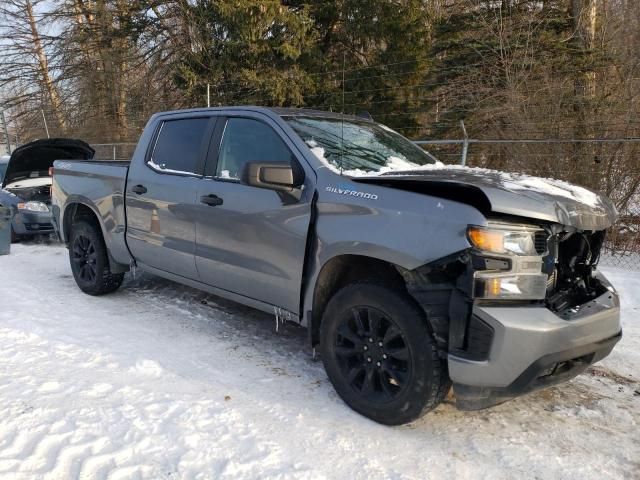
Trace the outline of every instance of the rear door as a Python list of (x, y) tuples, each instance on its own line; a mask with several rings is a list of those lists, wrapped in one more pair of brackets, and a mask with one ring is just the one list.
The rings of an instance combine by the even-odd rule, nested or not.
[(126, 205), (127, 221), (127, 242), (133, 256), (137, 262), (190, 279), (198, 279), (195, 263), (195, 216), (197, 212), (196, 195), (203, 172), (206, 154), (215, 122), (212, 117), (175, 116), (163, 119), (158, 123), (154, 138), (143, 162), (132, 162), (127, 181)]
[(204, 176), (198, 194), (200, 202), (216, 197), (216, 202), (199, 203), (196, 226), (196, 264), (202, 281), (210, 285), (295, 312), (299, 309), (301, 283), (307, 236), (310, 222), (312, 188), (308, 177), (303, 189), (296, 195), (243, 185), (238, 179), (246, 162), (298, 162), (294, 154), (295, 148), (288, 138), (269, 124), (255, 117), (221, 117), (218, 122)]

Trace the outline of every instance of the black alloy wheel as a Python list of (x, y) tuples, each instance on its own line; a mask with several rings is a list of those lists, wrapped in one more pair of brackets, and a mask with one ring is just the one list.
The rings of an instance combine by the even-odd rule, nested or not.
[(355, 411), (377, 422), (388, 425), (399, 425), (413, 421), (434, 408), (444, 399), (451, 385), (447, 372), (446, 355), (439, 351), (431, 332), (424, 311), (409, 294), (400, 287), (378, 284), (372, 281), (346, 285), (334, 294), (325, 307), (320, 326), (320, 353), (329, 379), (340, 397)]
[(77, 265), (78, 274), (81, 280), (85, 282), (92, 283), (95, 281), (97, 274), (97, 257), (96, 248), (91, 239), (84, 235), (78, 235), (74, 240), (72, 247), (71, 258), (73, 262)]
[(356, 306), (345, 312), (345, 316), (340, 320), (335, 341), (335, 349), (342, 374), (346, 382), (365, 399), (375, 403), (382, 403), (392, 401), (405, 389), (411, 374), (411, 362), (407, 344), (402, 333), (394, 322), (382, 312), (369, 306)]
[(101, 295), (113, 292), (119, 288), (123, 281), (125, 273), (112, 273), (105, 244), (100, 227), (96, 222), (89, 220), (80, 220), (72, 224), (69, 239), (69, 257), (72, 273), (79, 288), (84, 292), (91, 295)]

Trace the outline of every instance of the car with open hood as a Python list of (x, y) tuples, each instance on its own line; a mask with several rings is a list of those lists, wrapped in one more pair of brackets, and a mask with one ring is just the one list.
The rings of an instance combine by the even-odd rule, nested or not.
[(285, 320), (308, 328), (310, 346), (319, 351), (328, 376), (340, 397), (357, 412), (386, 425), (410, 422), (439, 405), (453, 384), (457, 407), (467, 410), (487, 407), (531, 391), (568, 380), (609, 354), (621, 336), (619, 300), (615, 289), (597, 268), (607, 229), (616, 221), (616, 208), (606, 196), (565, 182), (489, 170), (445, 165), (392, 129), (370, 120), (327, 112), (253, 107), (222, 107), (158, 113), (149, 120), (130, 162), (96, 162), (61, 160), (54, 163), (53, 208), (62, 240), (68, 245), (71, 271), (80, 290), (92, 295), (109, 294), (121, 285), (125, 271), (140, 269), (274, 314), (276, 329)]
[(88, 144), (80, 140), (60, 138), (37, 140), (23, 145), (15, 149), (8, 159), (1, 182), (0, 204), (11, 207), (13, 211), (12, 230), (12, 240), (35, 235), (47, 235), (55, 232), (50, 209), (52, 179), (50, 173), (50, 169), (56, 159), (67, 158), (88, 160), (93, 157), (94, 151)]

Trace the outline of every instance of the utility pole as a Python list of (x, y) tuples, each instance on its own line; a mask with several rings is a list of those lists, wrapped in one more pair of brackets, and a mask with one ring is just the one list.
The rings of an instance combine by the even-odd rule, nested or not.
[(0, 110), (0, 117), (2, 121), (5, 138), (7, 147), (7, 152), (10, 156), (11, 152), (11, 146), (6, 119), (5, 115), (4, 110)]
[(464, 137), (463, 138), (463, 146), (460, 164), (466, 167), (469, 142), (468, 135), (463, 120), (461, 120), (460, 123), (463, 133)]
[(43, 109), (41, 109), (41, 112), (44, 123), (45, 130), (46, 132), (47, 138), (50, 138), (49, 130), (48, 127), (45, 115)]
[(15, 142), (15, 147), (18, 148), (19, 144), (19, 139), (18, 126), (16, 121), (14, 118), (14, 124)]
[(210, 108), (210, 85), (211, 84), (207, 83), (207, 107)]

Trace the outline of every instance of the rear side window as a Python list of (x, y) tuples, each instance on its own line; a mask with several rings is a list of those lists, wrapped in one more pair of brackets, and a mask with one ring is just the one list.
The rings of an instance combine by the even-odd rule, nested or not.
[(176, 173), (199, 174), (201, 169), (202, 151), (203, 142), (209, 122), (209, 118), (191, 118), (166, 121), (161, 125), (154, 148), (148, 163), (153, 169), (169, 173)]
[(292, 162), (292, 154), (284, 142), (271, 127), (259, 121), (247, 118), (230, 118), (227, 122), (219, 152), (216, 176), (220, 178), (239, 179), (245, 165), (249, 162)]

